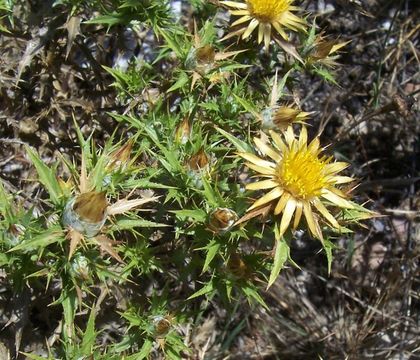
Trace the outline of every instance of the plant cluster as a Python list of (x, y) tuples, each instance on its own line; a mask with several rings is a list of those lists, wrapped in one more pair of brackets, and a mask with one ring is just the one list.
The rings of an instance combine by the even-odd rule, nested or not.
[[(35, 168), (42, 188), (37, 200), (23, 202), (0, 185), (1, 266), (7, 274), (14, 294), (54, 289), (51, 307), (61, 307), (59, 335), (48, 340), (49, 358), (141, 359), (160, 352), (173, 360), (189, 355), (189, 350), (183, 341), (181, 325), (203, 315), (211, 302), (216, 301), (229, 307), (243, 297), (253, 306), (268, 307), (260, 293), (272, 285), (286, 264), (299, 267), (291, 255), (291, 245), (296, 239), (320, 242), (330, 271), (336, 237), (351, 236), (351, 226), (374, 214), (351, 200), (355, 181), (345, 161), (338, 161), (311, 130), (311, 112), (302, 110), (292, 88), (300, 75), (309, 72), (334, 83), (333, 68), (338, 66), (336, 53), (347, 43), (331, 40), (317, 30), (316, 24), (309, 25), (310, 16), (290, 0), (192, 1), (193, 19), (176, 19), (168, 1), (126, 0), (106, 2), (63, 0), (53, 6), (69, 8), (69, 19), (77, 19), (83, 8), (95, 9), (102, 14), (83, 21), (82, 26), (108, 27), (110, 31), (120, 26), (147, 30), (153, 38), (152, 60), (131, 60), (126, 68), (106, 67), (118, 92), (117, 100), (127, 111), (108, 113), (119, 126), (113, 137), (100, 148), (93, 133), (86, 139), (74, 118), (80, 149), (80, 158), (64, 155), (47, 164), (34, 149), (26, 147), (27, 155)], [(118, 298), (117, 291), (124, 297), (112, 310), (123, 320), (124, 334), (113, 341), (98, 342), (102, 331), (94, 326), (108, 297)], [(6, 25), (12, 5), (4, 1), (0, 9), (5, 11), (2, 28)], [(41, 359), (36, 354), (25, 354), (29, 359)], [(230, 25), (226, 23), (226, 15), (231, 16)]]

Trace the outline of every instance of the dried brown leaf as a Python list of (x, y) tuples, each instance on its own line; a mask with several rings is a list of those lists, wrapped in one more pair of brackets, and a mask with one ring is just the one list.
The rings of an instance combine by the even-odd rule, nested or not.
[(71, 49), (73, 45), (74, 39), (75, 41), (76, 36), (80, 34), (80, 26), (81, 18), (77, 16), (72, 16), (67, 20), (66, 27), (68, 34), (66, 50), (66, 54), (65, 59), (67, 59)]
[(261, 215), (262, 217), (266, 217), (270, 211), (272, 206), (273, 205), (269, 204), (264, 206), (251, 210), (253, 211), (248, 212), (235, 223), (234, 226), (235, 226), (242, 223), (247, 221), (253, 218)]
[(283, 50), (296, 59), (302, 63), (304, 63), (303, 59), (300, 56), (297, 51), (295, 46), (292, 43), (288, 42), (285, 41), (276, 37), (275, 40), (280, 46)]
[(123, 199), (118, 201), (112, 205), (108, 207), (108, 215), (115, 215), (124, 213), (149, 202), (157, 201), (156, 200), (160, 198), (157, 196), (155, 197), (144, 199), (131, 199), (133, 200)]
[(99, 245), (101, 250), (106, 252), (107, 253), (119, 262), (123, 264), (125, 264), (123, 260), (118, 254), (113, 247), (117, 242), (116, 242), (104, 235), (100, 235), (95, 237), (96, 240)]
[(70, 240), (70, 244), (68, 260), (69, 258), (70, 260), (73, 255), (78, 246), (84, 238), (83, 234), (82, 234), (78, 231), (72, 228), (70, 228), (67, 234), (66, 239)]

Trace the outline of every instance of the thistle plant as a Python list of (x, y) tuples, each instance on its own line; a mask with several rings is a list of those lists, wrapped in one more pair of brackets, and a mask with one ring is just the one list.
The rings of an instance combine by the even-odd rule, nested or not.
[[(84, 4), (103, 14), (86, 22), (83, 26), (105, 25), (111, 34), (115, 25), (128, 27), (134, 31), (144, 30), (152, 40), (149, 60), (131, 58), (126, 70), (115, 65), (102, 67), (118, 99), (107, 114), (118, 126), (107, 141), (96, 140), (93, 131), (86, 140), (76, 119), (72, 125), (78, 140), (75, 153), (56, 156), (47, 164), (38, 152), (28, 145), (26, 153), (37, 174), (34, 179), (41, 198), (33, 200), (40, 216), (31, 211), (31, 204), (21, 204), (0, 185), (1, 264), (14, 274), (15, 292), (28, 284), (39, 291), (54, 288), (52, 306), (62, 306), (59, 321), (60, 334), (49, 339), (50, 358), (140, 359), (159, 358), (182, 359), (192, 354), (185, 325), (203, 317), (211, 303), (232, 310), (243, 303), (268, 309), (262, 291), (274, 283), (287, 263), (299, 267), (292, 257), (291, 248), (298, 235), (303, 241), (320, 240), (331, 270), (335, 237), (351, 236), (351, 226), (375, 215), (352, 199), (355, 180), (348, 162), (335, 159), (317, 136), (310, 140), (308, 133), (317, 127), (316, 110), (300, 104), (299, 93), (295, 88), (307, 69), (329, 79), (327, 69), (336, 66), (337, 55), (347, 42), (327, 41), (324, 34), (317, 34), (315, 25), (307, 32), (307, 22), (301, 9), (291, 0), (249, 1), (192, 2), (191, 18), (175, 20), (166, 1), (115, 1), (97, 8), (90, 2)], [(108, 312), (121, 331), (115, 339), (100, 339), (99, 319), (106, 324)], [(220, 20), (220, 12), (234, 16), (229, 31)], [(255, 31), (258, 44), (264, 43), (265, 55), (250, 40)], [(228, 44), (226, 40), (234, 37), (240, 41)], [(270, 46), (273, 39), (280, 47)]]

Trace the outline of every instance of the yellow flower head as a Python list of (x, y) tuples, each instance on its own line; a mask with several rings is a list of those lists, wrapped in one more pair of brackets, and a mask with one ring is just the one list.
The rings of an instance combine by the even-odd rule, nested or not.
[(349, 165), (343, 162), (332, 162), (333, 158), (321, 154), (323, 150), (320, 146), (318, 137), (308, 144), (307, 139), (307, 131), (304, 126), (298, 138), (290, 126), (284, 134), (284, 139), (276, 132), (270, 132), (274, 147), (267, 144), (258, 138), (254, 139), (256, 147), (269, 161), (250, 153), (240, 153), (239, 155), (248, 161), (246, 165), (258, 173), (264, 180), (249, 184), (245, 187), (250, 190), (262, 190), (270, 189), (270, 191), (257, 200), (248, 210), (249, 211), (273, 203), (275, 216), (281, 214), (280, 229), (281, 237), (290, 225), (294, 216), (292, 227), (294, 230), (299, 224), (303, 213), (310, 231), (316, 238), (323, 239), (319, 221), (321, 215), (333, 228), (339, 228), (338, 222), (325, 206), (325, 201), (341, 208), (353, 208), (352, 204), (346, 199), (346, 195), (335, 186), (353, 181), (351, 177), (336, 175)]
[[(284, 40), (288, 41), (288, 37), (285, 31), (285, 28), (295, 31), (305, 31), (306, 21), (291, 13), (294, 11), (299, 10), (299, 8), (291, 5), (294, 0), (247, 0), (246, 2), (226, 1), (221, 1), (221, 3), (235, 10), (230, 10), (230, 14), (242, 16), (231, 25), (244, 25), (236, 32), (232, 35), (242, 35), (243, 39), (247, 39), (258, 26), (258, 43), (262, 43), (263, 38), (266, 49), (268, 49), (272, 34), (272, 26), (277, 31)], [(242, 24), (249, 23), (246, 25)]]

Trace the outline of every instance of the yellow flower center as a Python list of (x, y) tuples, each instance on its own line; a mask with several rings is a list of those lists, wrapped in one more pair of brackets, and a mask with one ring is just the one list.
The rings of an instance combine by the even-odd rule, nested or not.
[(262, 22), (270, 23), (277, 19), (282, 13), (288, 10), (292, 0), (248, 0), (247, 3), (250, 14), (257, 19)]
[(321, 191), (328, 183), (324, 170), (326, 165), (330, 160), (324, 156), (320, 158), (315, 154), (304, 148), (292, 149), (283, 155), (283, 159), (277, 167), (277, 172), (278, 180), (282, 185), (284, 189), (290, 193), (293, 197), (304, 200), (307, 200), (320, 195)]

